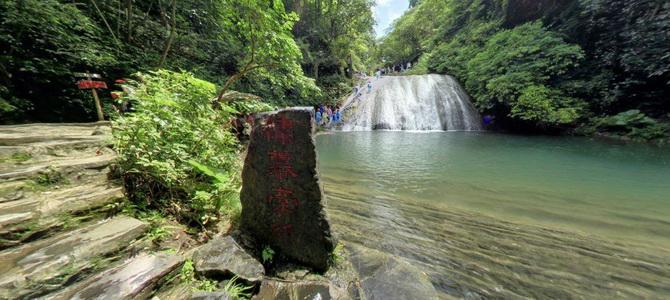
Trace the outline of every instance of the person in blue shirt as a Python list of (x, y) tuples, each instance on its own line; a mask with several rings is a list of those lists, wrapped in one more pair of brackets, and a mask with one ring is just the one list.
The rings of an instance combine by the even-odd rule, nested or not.
[(318, 125), (321, 120), (322, 115), (319, 109), (316, 110), (315, 121), (317, 125)]
[(368, 93), (370, 93), (372, 88), (372, 86), (370, 82), (369, 81), (367, 86), (368, 90)]
[(341, 113), (339, 109), (337, 109), (336, 115), (336, 119), (338, 123), (339, 123), (339, 122), (341, 119)]

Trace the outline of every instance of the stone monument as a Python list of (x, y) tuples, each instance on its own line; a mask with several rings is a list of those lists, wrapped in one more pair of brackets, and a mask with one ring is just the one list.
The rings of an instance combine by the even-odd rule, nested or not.
[(277, 252), (279, 258), (296, 261), (324, 272), (328, 267), (328, 260), (337, 242), (332, 235), (329, 221), (324, 206), (325, 198), (318, 171), (315, 138), (314, 110), (310, 107), (287, 109), (259, 114), (255, 117), (248, 150), (242, 174), (243, 185), (241, 193), (242, 212), (241, 217), (241, 229), (255, 237), (261, 245), (267, 245)]

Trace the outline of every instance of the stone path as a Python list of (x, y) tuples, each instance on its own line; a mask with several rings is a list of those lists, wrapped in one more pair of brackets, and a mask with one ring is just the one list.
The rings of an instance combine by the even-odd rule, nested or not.
[(109, 179), (109, 167), (116, 155), (108, 146), (111, 130), (107, 121), (87, 124), (34, 124), (10, 126), (0, 126), (0, 299), (147, 299), (153, 296), (155, 288), (179, 270), (184, 261), (182, 255), (167, 253), (145, 253), (147, 223), (125, 216), (108, 217), (105, 206), (124, 198), (122, 184)]

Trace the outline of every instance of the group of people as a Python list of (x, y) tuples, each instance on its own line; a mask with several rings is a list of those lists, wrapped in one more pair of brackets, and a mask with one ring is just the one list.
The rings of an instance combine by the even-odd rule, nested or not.
[[(389, 66), (377, 68), (375, 72), (375, 77), (379, 78), (382, 74), (386, 75), (393, 74), (398, 72), (402, 72), (406, 70), (408, 70), (412, 68), (412, 63), (410, 62), (406, 62), (408, 63), (404, 64)], [(361, 68), (360, 73), (361, 76), (365, 76), (366, 73)]]
[(328, 126), (339, 123), (341, 120), (342, 115), (340, 109), (340, 105), (338, 104), (335, 106), (320, 104), (316, 109), (316, 114), (315, 119), (317, 126)]

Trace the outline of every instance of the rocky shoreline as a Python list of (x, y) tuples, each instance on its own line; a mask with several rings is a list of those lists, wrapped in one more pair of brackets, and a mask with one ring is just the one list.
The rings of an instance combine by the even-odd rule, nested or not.
[[(239, 278), (238, 282), (250, 287), (254, 299), (386, 299), (401, 295), (403, 299), (437, 299), (436, 292), (426, 275), (401, 258), (379, 252), (354, 243), (345, 243), (338, 248), (337, 258), (326, 273), (315, 272), (310, 268), (291, 263), (262, 264), (258, 254), (251, 249), (253, 242), (238, 231), (220, 234), (198, 247), (193, 238), (183, 242), (184, 230), (172, 225), (167, 237), (157, 244), (156, 231), (143, 221), (119, 214), (115, 207), (124, 197), (122, 184), (109, 172), (116, 154), (107, 146), (111, 136), (108, 121), (88, 124), (33, 124), (2, 127), (0, 138), (0, 270), (0, 299), (64, 299), (97, 297), (121, 299), (230, 299), (231, 295), (224, 290), (233, 278)], [(219, 283), (214, 292), (193, 292), (194, 286), (186, 279), (189, 271)]]

